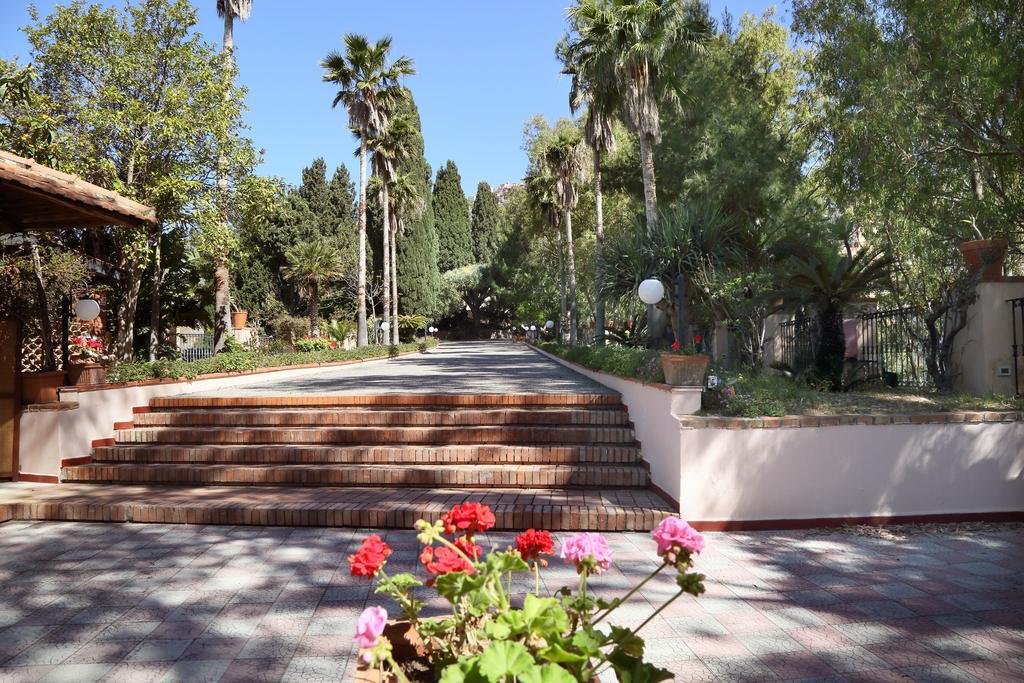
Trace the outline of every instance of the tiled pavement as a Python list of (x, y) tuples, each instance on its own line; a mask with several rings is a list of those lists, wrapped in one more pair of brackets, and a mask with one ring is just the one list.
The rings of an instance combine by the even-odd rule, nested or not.
[[(0, 525), (0, 681), (350, 681), (356, 664), (351, 639), (356, 616), (367, 603), (380, 604), (364, 581), (350, 578), (343, 563), (365, 532), (345, 529), (10, 522)], [(697, 567), (709, 576), (705, 597), (677, 600), (644, 629), (650, 659), (673, 671), (679, 681), (815, 680), (820, 681), (1024, 681), (1024, 530), (1019, 526), (981, 532), (912, 535), (900, 542), (845, 534), (782, 532), (708, 534), (708, 546)], [(621, 595), (654, 565), (653, 544), (646, 534), (609, 534), (615, 557), (613, 569), (592, 583), (605, 596)], [(621, 624), (638, 624), (674, 589), (670, 576), (658, 577), (617, 614)], [(412, 531), (385, 532), (394, 548), (391, 567), (416, 568), (416, 546)], [(542, 574), (547, 592), (574, 581), (573, 570), (556, 561)], [(508, 543), (509, 534), (492, 534), (483, 545)], [(428, 607), (436, 612), (444, 606), (434, 601)]]

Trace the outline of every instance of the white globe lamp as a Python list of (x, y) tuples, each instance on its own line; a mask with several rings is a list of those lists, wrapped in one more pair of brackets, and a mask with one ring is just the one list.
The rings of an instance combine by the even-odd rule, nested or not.
[(638, 295), (641, 301), (648, 305), (653, 305), (658, 303), (664, 298), (664, 287), (660, 280), (653, 278), (648, 278), (640, 283), (638, 290)]
[(91, 298), (82, 298), (77, 301), (75, 305), (75, 314), (77, 319), (88, 322), (96, 319), (100, 313), (100, 306), (98, 302)]
[(529, 330), (535, 332), (537, 330), (536, 325), (531, 325)]
[(551, 320), (547, 320), (544, 326), (546, 330), (551, 330), (554, 326), (554, 322)]
[(390, 327), (390, 323), (385, 321), (381, 323), (381, 328), (384, 330), (388, 330)]

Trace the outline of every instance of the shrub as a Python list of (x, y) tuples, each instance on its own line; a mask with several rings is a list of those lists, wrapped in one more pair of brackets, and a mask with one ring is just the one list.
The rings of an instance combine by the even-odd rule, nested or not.
[(295, 345), (296, 350), (300, 352), (305, 352), (326, 351), (336, 347), (337, 343), (329, 339), (318, 337), (305, 337), (300, 339), (296, 340)]
[(579, 346), (575, 347), (565, 346), (555, 343), (543, 342), (538, 345), (547, 352), (588, 368), (594, 370), (623, 377), (640, 379), (644, 381), (660, 383), (665, 381), (658, 352), (654, 350), (611, 345), (602, 347)]

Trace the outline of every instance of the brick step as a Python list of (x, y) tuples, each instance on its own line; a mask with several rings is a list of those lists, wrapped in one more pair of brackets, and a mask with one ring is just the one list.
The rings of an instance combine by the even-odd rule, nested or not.
[(639, 450), (633, 445), (501, 445), (389, 446), (246, 445), (205, 445), (139, 444), (96, 447), (93, 457), (95, 462), (150, 464), (156, 463), (259, 464), (371, 463), (416, 464), (478, 464), (500, 463), (565, 464), (585, 463), (608, 464), (631, 464), (640, 462)]
[(648, 483), (647, 470), (637, 465), (444, 465), (257, 465), (253, 466), (233, 465), (156, 464), (150, 465), (123, 464), (92, 464), (63, 468), (64, 481), (83, 483), (222, 485), (307, 486), (466, 486), (484, 488), (552, 488), (594, 486), (603, 487), (645, 487)]
[(290, 410), (286, 409), (222, 409), (203, 411), (178, 409), (138, 414), (134, 416), (134, 427), (172, 426), (477, 426), (504, 425), (577, 425), (626, 426), (630, 420), (624, 408), (542, 408), (448, 409), (355, 409), (351, 408)]
[(462, 488), (329, 488), (184, 486), (67, 484), (14, 490), (0, 502), (0, 516), (16, 520), (87, 521), (154, 523), (225, 524), (276, 526), (366, 527), (410, 529), (418, 518), (434, 519), (457, 503), (478, 502), (489, 505), (496, 515), (496, 529), (520, 531), (530, 527), (549, 530), (648, 531), (674, 512), (656, 493), (646, 489), (518, 489), (514, 491)]
[(447, 406), (470, 407), (557, 406), (565, 407), (588, 406), (621, 406), (621, 396), (613, 393), (572, 393), (566, 394), (544, 393), (518, 394), (448, 394), (410, 393), (406, 394), (378, 394), (362, 395), (350, 394), (276, 395), (224, 397), (220, 396), (168, 397), (151, 399), (150, 407), (154, 409), (171, 408), (262, 408), (319, 407), (441, 407)]
[(281, 428), (259, 427), (234, 429), (228, 428), (134, 428), (115, 431), (116, 443), (173, 443), (204, 444), (217, 443), (240, 444), (345, 444), (365, 445), (388, 444), (543, 444), (548, 443), (571, 444), (632, 444), (636, 441), (632, 428), (553, 426), (534, 427), (526, 426), (478, 426), (474, 427), (407, 427), (385, 428), (362, 427), (300, 428)]

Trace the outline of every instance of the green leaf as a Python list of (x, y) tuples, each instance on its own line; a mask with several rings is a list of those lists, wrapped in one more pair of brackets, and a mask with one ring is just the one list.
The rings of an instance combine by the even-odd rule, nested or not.
[(479, 672), (492, 683), (500, 683), (507, 677), (516, 677), (534, 667), (535, 661), (525, 646), (517, 642), (499, 641), (491, 644), (479, 657)]
[(563, 663), (580, 663), (588, 661), (590, 658), (584, 655), (567, 651), (561, 645), (554, 643), (543, 649), (538, 652), (538, 656), (550, 662)]
[(592, 657), (597, 656), (600, 652), (600, 648), (605, 645), (608, 639), (604, 634), (589, 626), (588, 626), (574, 633), (572, 640), (572, 645), (583, 653)]
[(494, 552), (487, 556), (486, 561), (487, 571), (502, 574), (510, 572), (525, 572), (530, 570), (529, 565), (516, 553), (500, 551)]
[(568, 615), (555, 598), (540, 598), (532, 594), (527, 594), (524, 601), (523, 614), (527, 626), (531, 633), (542, 636), (560, 635), (569, 629), (569, 619)]
[(576, 683), (576, 678), (566, 670), (554, 664), (547, 664), (549, 665), (536, 666), (519, 676), (518, 680), (522, 683)]
[(522, 610), (510, 610), (499, 615), (495, 623), (500, 624), (509, 629), (510, 634), (518, 635), (527, 632), (527, 626)]
[(458, 572), (452, 572), (438, 576), (435, 581), (435, 588), (439, 594), (453, 603), (457, 602), (459, 598), (479, 588), (483, 585), (483, 578), (475, 574), (471, 576), (465, 572), (460, 571)]
[(616, 650), (621, 651), (629, 655), (642, 658), (644, 653), (644, 642), (641, 637), (633, 633), (629, 629), (617, 626), (612, 626), (611, 631), (611, 640), (616, 643)]
[(487, 683), (488, 680), (480, 673), (479, 666), (479, 657), (474, 657), (449, 665), (443, 671), (438, 683)]
[(643, 662), (640, 658), (629, 655), (616, 649), (608, 658), (613, 667), (620, 683), (657, 683), (675, 678), (671, 672)]

